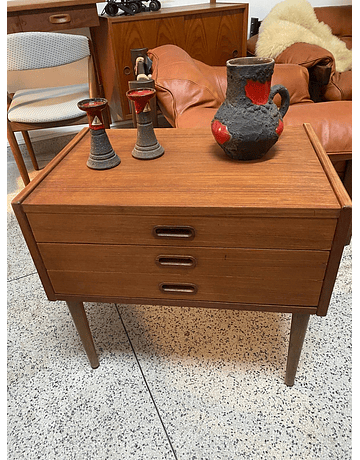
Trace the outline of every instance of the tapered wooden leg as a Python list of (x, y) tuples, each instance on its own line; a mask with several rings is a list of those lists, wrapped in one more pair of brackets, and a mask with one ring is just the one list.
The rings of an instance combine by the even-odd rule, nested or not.
[(12, 130), (8, 125), (7, 131), (7, 135), (10, 146), (15, 160), (19, 171), (25, 186), (30, 183), (30, 179), (28, 174), (27, 169), (25, 164), (15, 136)]
[(82, 302), (70, 301), (66, 302), (71, 314), (75, 325), (80, 337), (89, 360), (92, 368), (97, 368), (99, 365), (99, 363), (91, 333), (86, 315), (83, 304)]
[(310, 315), (308, 314), (296, 313), (292, 313), (292, 319), (289, 345), (287, 362), (286, 375), (285, 382), (287, 386), (292, 386), (294, 382), (299, 360), (305, 336)]
[(29, 154), (34, 168), (35, 170), (39, 170), (39, 167), (37, 161), (29, 135), (27, 131), (21, 131)]

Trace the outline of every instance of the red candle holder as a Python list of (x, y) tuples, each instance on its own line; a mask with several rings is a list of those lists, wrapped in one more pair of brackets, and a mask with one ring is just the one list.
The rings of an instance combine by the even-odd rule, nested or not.
[(126, 94), (128, 99), (134, 102), (135, 112), (136, 112), (137, 130), (137, 138), (135, 146), (132, 152), (133, 157), (140, 159), (154, 159), (164, 155), (164, 148), (159, 143), (156, 138), (151, 117), (151, 112), (149, 100), (156, 95), (156, 90), (152, 88), (143, 89), (142, 88), (129, 90)]
[(106, 133), (102, 115), (102, 112), (108, 103), (106, 99), (102, 98), (92, 98), (79, 101), (77, 105), (79, 109), (85, 111), (88, 117), (89, 125), (91, 136), (91, 141), (90, 154), (87, 162), (87, 166), (92, 169), (103, 170), (112, 168), (118, 165), (121, 161), (120, 159), (113, 149)]

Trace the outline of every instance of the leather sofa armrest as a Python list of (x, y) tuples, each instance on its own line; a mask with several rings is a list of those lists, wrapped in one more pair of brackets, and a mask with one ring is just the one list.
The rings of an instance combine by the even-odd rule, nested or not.
[[(310, 98), (315, 102), (321, 101), (324, 88), (329, 83), (331, 74), (334, 70), (334, 59), (331, 53), (324, 49), (316, 45), (312, 45), (305, 43), (297, 43), (290, 46), (281, 53), (276, 59), (276, 64), (290, 64), (302, 66), (308, 69), (309, 73), (309, 90)], [(258, 35), (255, 35), (247, 41), (247, 56), (256, 56), (256, 44)]]
[(306, 67), (309, 72), (309, 91), (312, 100), (316, 102), (327, 101), (332, 100), (336, 101), (352, 99), (352, 82), (351, 71), (340, 72), (336, 71), (334, 59), (333, 55), (327, 50), (316, 45), (312, 45), (304, 43), (296, 43), (285, 49), (276, 59), (276, 63), (282, 64), (289, 63), (296, 64)]
[(317, 45), (310, 44), (306, 43), (294, 43), (294, 44), (286, 48), (283, 52), (278, 55), (276, 59), (276, 63), (283, 64), (295, 64), (303, 66), (309, 69), (317, 65), (326, 66), (331, 66), (333, 70), (335, 69), (334, 58), (332, 54), (327, 50)]
[(218, 108), (225, 98), (225, 94), (227, 82), (226, 71), (226, 66), (219, 67), (207, 65), (190, 57), (184, 50), (174, 45), (163, 45), (154, 49), (148, 50), (148, 54), (153, 63), (152, 66), (152, 77), (155, 82), (155, 87), (157, 91), (157, 98), (159, 106), (164, 116), (172, 126), (176, 126), (176, 121), (179, 116), (193, 106), (197, 106), (207, 108)]

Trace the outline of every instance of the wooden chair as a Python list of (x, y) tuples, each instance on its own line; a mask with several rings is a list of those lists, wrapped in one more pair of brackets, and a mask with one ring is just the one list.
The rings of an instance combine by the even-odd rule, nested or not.
[[(28, 173), (14, 133), (21, 131), (35, 170), (39, 168), (30, 139), (28, 131), (32, 130), (86, 123), (86, 116), (77, 106), (77, 102), (83, 99), (91, 97), (99, 97), (99, 83), (95, 66), (92, 43), (86, 36), (60, 33), (34, 32), (26, 32), (7, 35), (7, 70), (12, 71), (49, 68), (72, 63), (82, 59), (88, 57), (88, 83), (57, 87), (29, 89), (22, 89), (8, 96), (8, 114), (7, 126), (8, 140), (24, 184), (27, 185), (30, 181)], [(108, 119), (105, 125), (109, 126)]]

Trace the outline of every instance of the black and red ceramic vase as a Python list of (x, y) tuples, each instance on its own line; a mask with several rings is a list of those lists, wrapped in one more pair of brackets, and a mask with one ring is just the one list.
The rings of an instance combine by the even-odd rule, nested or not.
[[(226, 64), (227, 68), (227, 87), (226, 98), (215, 115), (211, 123), (212, 132), (215, 139), (229, 157), (238, 160), (252, 160), (262, 158), (277, 141), (283, 130), (283, 119), (289, 107), (290, 97), (287, 89), (281, 85), (270, 86), (275, 63), (273, 59), (250, 57), (230, 59)], [(281, 95), (281, 104), (279, 109), (273, 100), (276, 94)]]
[(157, 140), (154, 130), (152, 121), (151, 110), (149, 102), (156, 94), (156, 90), (152, 88), (139, 88), (129, 90), (126, 94), (129, 100), (133, 101), (136, 114), (137, 130), (137, 138), (135, 146), (132, 152), (132, 156), (138, 159), (146, 160), (158, 158), (164, 154), (164, 149)]
[(87, 166), (92, 169), (103, 170), (110, 169), (120, 164), (121, 160), (120, 159), (113, 149), (106, 133), (102, 115), (102, 112), (108, 103), (106, 99), (102, 98), (93, 98), (89, 99), (85, 99), (78, 102), (78, 107), (87, 113), (91, 137), (90, 153), (87, 162)]

